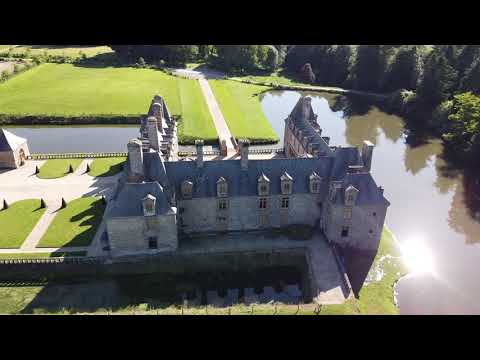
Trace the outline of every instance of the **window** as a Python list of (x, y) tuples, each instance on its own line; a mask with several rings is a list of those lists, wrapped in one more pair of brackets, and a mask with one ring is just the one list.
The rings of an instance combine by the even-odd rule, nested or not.
[(193, 183), (189, 181), (184, 181), (182, 184), (181, 188), (182, 194), (184, 199), (192, 199)]
[(217, 222), (220, 223), (225, 223), (227, 222), (227, 218), (225, 217), (217, 217)]
[(349, 194), (347, 197), (347, 203), (353, 203), (354, 198), (353, 195)]
[(319, 186), (318, 182), (312, 182), (312, 187), (311, 189), (312, 193), (318, 193), (319, 187)]
[(261, 216), (260, 214), (260, 225), (263, 226), (268, 226), (268, 216), (266, 214), (262, 214)]
[(290, 194), (291, 192), (291, 184), (289, 183), (284, 183), (283, 186), (283, 193), (286, 194)]
[(224, 197), (228, 196), (228, 185), (226, 181), (222, 176), (217, 182), (217, 196), (220, 197)]
[(375, 211), (373, 214), (373, 215), (375, 218), (377, 214), (376, 213)]
[(158, 249), (158, 241), (157, 237), (149, 237), (148, 239), (148, 243), (149, 249)]
[(262, 193), (266, 193), (268, 189), (267, 185), (261, 185), (261, 191)]
[(227, 210), (228, 208), (228, 201), (226, 200), (220, 200), (218, 203), (218, 209), (221, 210)]
[(281, 208), (284, 209), (288, 209), (289, 207), (289, 198), (287, 197), (283, 197), (285, 198), (282, 198)]
[(347, 227), (343, 227), (342, 230), (341, 236), (344, 237), (348, 237), (349, 235), (349, 228)]
[(346, 208), (344, 211), (344, 219), (347, 220), (351, 219), (352, 217), (352, 209), (350, 208)]
[(259, 204), (259, 208), (262, 209), (267, 209), (267, 199), (265, 198), (260, 198)]

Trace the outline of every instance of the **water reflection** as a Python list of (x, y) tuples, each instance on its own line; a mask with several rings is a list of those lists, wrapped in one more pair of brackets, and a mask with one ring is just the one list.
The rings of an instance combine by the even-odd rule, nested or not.
[(332, 145), (360, 146), (365, 139), (375, 144), (373, 167), (374, 176), (378, 184), (384, 186), (386, 196), (392, 203), (387, 216), (387, 223), (402, 244), (408, 244), (409, 240), (416, 239), (420, 246), (407, 245), (407, 252), (413, 256), (408, 260), (417, 273), (431, 273), (420, 276), (411, 276), (401, 281), (398, 287), (398, 298), (402, 313), (479, 313), (480, 283), (476, 279), (480, 262), (480, 174), (455, 169), (443, 157), (442, 142), (426, 139), (423, 135), (417, 136), (404, 130), (404, 124), (401, 118), (387, 114), (374, 105), (362, 103), (357, 97), (352, 99), (332, 94), (285, 92), (274, 91), (263, 95), (262, 107), (278, 135), (283, 139), (284, 121), (302, 94), (312, 96), (312, 104), (325, 135), (330, 137)]

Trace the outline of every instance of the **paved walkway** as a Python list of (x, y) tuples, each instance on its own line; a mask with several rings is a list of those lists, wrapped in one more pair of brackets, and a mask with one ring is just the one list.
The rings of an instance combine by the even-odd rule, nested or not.
[[(36, 248), (36, 246), (46, 231), (56, 215), (56, 211), (60, 208), (62, 197), (68, 202), (82, 197), (91, 196), (104, 196), (108, 199), (111, 195), (116, 185), (121, 174), (106, 178), (94, 178), (85, 173), (87, 164), (90, 164), (94, 160), (88, 159), (81, 163), (74, 173), (59, 179), (53, 179), (49, 180), (39, 179), (35, 174), (35, 166), (41, 167), (45, 161), (27, 161), (26, 165), (19, 169), (3, 172), (0, 173), (0, 202), (5, 198), (9, 204), (22, 200), (43, 198), (47, 206), (47, 210), (30, 234), (20, 249), (0, 249), (0, 254), (7, 254), (23, 252), (42, 253), (46, 253), (59, 251), (68, 252), (87, 251), (89, 248), (58, 248), (54, 249), (46, 248)], [(96, 236), (91, 246), (98, 250), (98, 246), (95, 242), (100, 238)]]
[(227, 145), (227, 149), (228, 157), (235, 155), (237, 152), (232, 142), (232, 135), (225, 120), (221, 111), (218, 103), (208, 82), (204, 77), (198, 80), (214, 122), (219, 138), (221, 144), (224, 139)]

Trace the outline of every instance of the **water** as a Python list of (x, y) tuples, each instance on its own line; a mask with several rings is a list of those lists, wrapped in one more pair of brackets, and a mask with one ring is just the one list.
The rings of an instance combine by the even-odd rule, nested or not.
[(138, 137), (139, 133), (139, 127), (108, 126), (85, 127), (8, 127), (7, 129), (16, 135), (28, 139), (29, 148), (31, 153), (70, 153), (93, 152), (127, 152), (127, 144), (130, 139)]
[[(442, 170), (445, 163), (439, 156), (442, 152), (442, 144), (436, 140), (414, 148), (408, 145), (402, 119), (382, 112), (374, 107), (347, 101), (342, 97), (331, 94), (308, 93), (312, 98), (312, 105), (325, 135), (331, 137), (331, 145), (360, 146), (365, 139), (376, 145), (373, 157), (372, 171), (377, 184), (385, 188), (385, 196), (392, 202), (385, 221), (401, 243), (421, 244), (430, 251), (433, 267), (430, 271), (411, 275), (400, 281), (397, 288), (399, 306), (402, 314), (457, 314), (480, 313), (480, 282), (476, 279), (480, 266), (480, 223), (473, 219), (471, 206), (467, 207), (465, 201), (472, 203), (476, 195), (469, 190), (479, 185), (477, 180), (464, 176), (453, 176)], [(273, 91), (263, 95), (262, 102), (263, 110), (283, 143), (284, 121), (302, 94), (298, 92)], [(421, 257), (413, 262), (422, 265)]]

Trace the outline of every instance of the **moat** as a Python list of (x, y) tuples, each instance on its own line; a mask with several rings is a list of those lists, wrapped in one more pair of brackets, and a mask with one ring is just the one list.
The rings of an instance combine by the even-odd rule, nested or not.
[[(407, 262), (412, 265), (414, 273), (401, 280), (397, 288), (399, 305), (402, 314), (458, 313), (480, 313), (480, 283), (474, 280), (480, 257), (480, 224), (470, 216), (464, 200), (464, 188), (466, 181), (459, 177), (450, 177), (441, 170), (444, 163), (440, 156), (443, 146), (437, 141), (414, 147), (408, 146), (402, 119), (382, 112), (365, 104), (352, 103), (343, 97), (330, 94), (308, 93), (312, 98), (312, 105), (325, 134), (331, 138), (331, 144), (346, 146), (361, 146), (363, 140), (368, 140), (375, 144), (373, 167), (377, 183), (385, 188), (385, 194), (392, 204), (388, 212), (386, 222), (401, 244), (412, 251), (406, 251)], [(126, 152), (124, 144), (138, 133), (138, 127), (23, 128), (12, 128), (16, 135), (28, 138), (32, 152)], [(283, 142), (273, 147), (281, 147), (283, 143), (284, 120), (300, 97), (300, 93), (289, 91), (273, 91), (262, 95), (262, 108)]]

